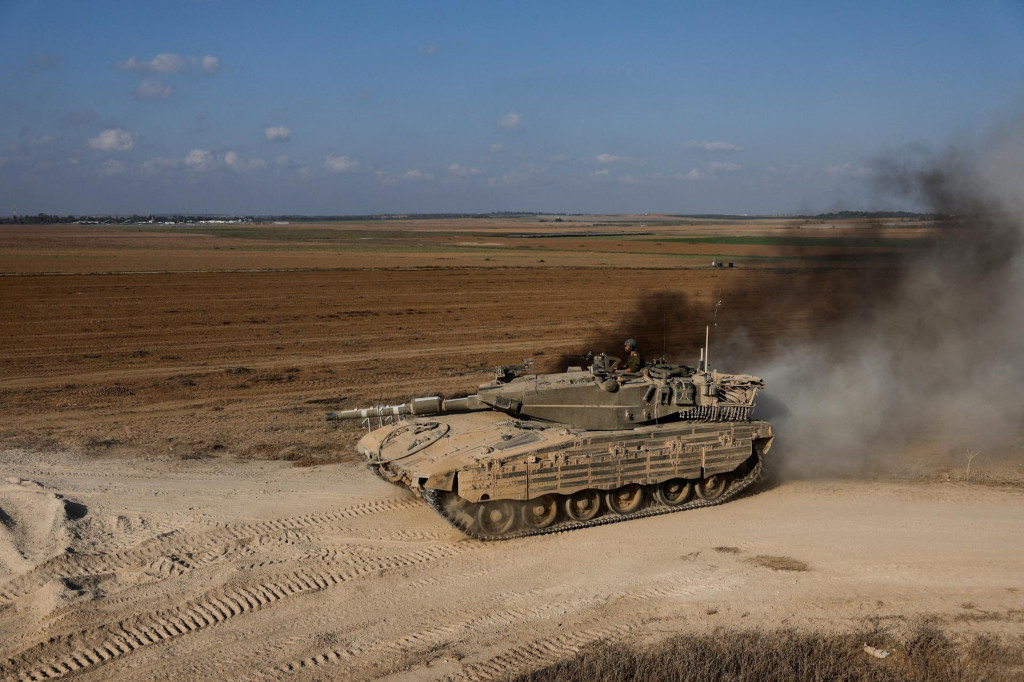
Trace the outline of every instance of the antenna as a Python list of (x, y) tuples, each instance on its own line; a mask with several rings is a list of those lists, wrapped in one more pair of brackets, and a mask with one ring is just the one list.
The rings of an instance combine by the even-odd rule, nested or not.
[(714, 312), (712, 326), (717, 326), (717, 316), (719, 309), (722, 304), (721, 293), (721, 288), (719, 291), (719, 298), (717, 302), (714, 306)]
[(706, 336), (704, 356), (704, 368), (705, 372), (710, 371), (709, 366), (709, 334), (710, 324), (706, 328)]

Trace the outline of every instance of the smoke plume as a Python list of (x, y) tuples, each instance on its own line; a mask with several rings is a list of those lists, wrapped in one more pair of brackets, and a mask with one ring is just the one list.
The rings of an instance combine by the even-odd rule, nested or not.
[(769, 401), (758, 416), (771, 420), (779, 435), (776, 445), (783, 475), (857, 473), (906, 464), (899, 455), (909, 443), (928, 443), (933, 452), (971, 449), (1019, 459), (1019, 441), (1024, 428), (1024, 363), (1021, 352), (1024, 323), (1024, 126), (1018, 119), (972, 149), (951, 149), (935, 154), (918, 149), (875, 163), (875, 181), (880, 192), (925, 202), (933, 211), (947, 216), (930, 243), (888, 267), (873, 271), (852, 292), (852, 303), (839, 318), (823, 326), (815, 341), (780, 352), (759, 372), (767, 379)]

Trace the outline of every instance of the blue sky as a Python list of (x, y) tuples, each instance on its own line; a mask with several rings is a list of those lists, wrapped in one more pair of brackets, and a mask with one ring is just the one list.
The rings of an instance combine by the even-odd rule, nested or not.
[(1024, 1), (833, 2), (246, 2), (179, 0), (112, 2), (0, 0), (0, 213), (176, 212), (335, 214), (523, 210), (568, 212), (785, 213), (868, 208), (907, 208), (871, 191), (871, 160), (916, 145), (968, 144), (996, 121), (1017, 115), (1024, 102)]

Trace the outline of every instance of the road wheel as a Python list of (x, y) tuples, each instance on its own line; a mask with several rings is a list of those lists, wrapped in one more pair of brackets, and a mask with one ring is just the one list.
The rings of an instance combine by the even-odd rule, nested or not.
[(514, 528), (516, 520), (516, 506), (512, 501), (506, 500), (482, 502), (477, 511), (477, 524), (484, 533), (490, 535), (503, 535), (509, 532)]
[(655, 496), (658, 501), (663, 504), (670, 507), (683, 505), (691, 498), (693, 491), (693, 486), (691, 482), (685, 479), (678, 478), (665, 481), (655, 486)]
[(729, 484), (729, 478), (727, 474), (714, 474), (699, 481), (695, 488), (697, 496), (701, 499), (707, 501), (712, 501), (721, 497), (727, 491)]
[(629, 484), (605, 493), (605, 500), (606, 504), (611, 511), (620, 515), (625, 515), (630, 514), (640, 509), (644, 500), (643, 488), (637, 484)]
[(567, 516), (574, 521), (588, 521), (598, 516), (601, 510), (601, 500), (600, 495), (597, 490), (590, 489), (576, 492), (565, 499), (564, 508)]
[(554, 495), (545, 495), (534, 499), (528, 500), (521, 503), (520, 516), (524, 527), (531, 529), (541, 529), (549, 527), (555, 522), (558, 514), (558, 505)]

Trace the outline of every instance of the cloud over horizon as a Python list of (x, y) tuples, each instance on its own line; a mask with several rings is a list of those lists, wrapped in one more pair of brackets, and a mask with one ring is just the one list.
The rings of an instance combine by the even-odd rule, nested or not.
[(509, 112), (500, 118), (498, 122), (498, 127), (504, 130), (511, 131), (517, 130), (522, 120), (522, 116), (520, 114), (513, 112)]
[(121, 129), (106, 129), (95, 137), (90, 139), (88, 143), (91, 148), (103, 151), (129, 151), (133, 148), (138, 135)]
[(224, 154), (223, 160), (226, 166), (230, 169), (236, 172), (256, 171), (265, 169), (268, 165), (266, 161), (260, 158), (244, 159), (235, 151), (229, 151)]
[(185, 156), (184, 163), (186, 167), (201, 171), (206, 170), (212, 165), (213, 159), (213, 155), (209, 150), (201, 149), (193, 149)]
[(481, 173), (480, 169), (475, 167), (465, 167), (457, 163), (451, 163), (447, 169), (449, 174), (456, 177), (466, 177), (478, 175)]
[(292, 135), (291, 129), (283, 125), (267, 127), (264, 132), (267, 140), (272, 141), (286, 141), (290, 139)]
[(219, 58), (211, 55), (200, 57), (192, 56), (184, 57), (176, 53), (161, 53), (149, 60), (141, 60), (134, 55), (124, 62), (116, 62), (114, 66), (117, 70), (128, 73), (154, 73), (165, 74), (180, 73), (190, 69), (209, 74), (215, 73), (221, 70), (222, 66)]
[(328, 170), (338, 173), (346, 173), (355, 171), (359, 166), (359, 162), (344, 155), (328, 155), (324, 163), (324, 167)]
[(732, 143), (717, 141), (692, 141), (686, 146), (708, 152), (738, 152), (744, 149), (740, 146)]
[(134, 91), (134, 96), (138, 99), (159, 99), (166, 98), (172, 93), (172, 87), (157, 78), (144, 78)]

